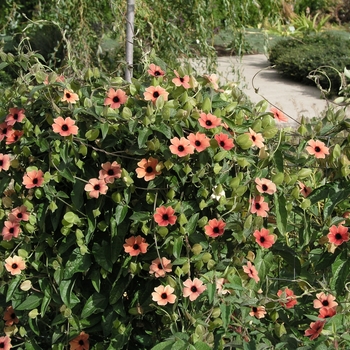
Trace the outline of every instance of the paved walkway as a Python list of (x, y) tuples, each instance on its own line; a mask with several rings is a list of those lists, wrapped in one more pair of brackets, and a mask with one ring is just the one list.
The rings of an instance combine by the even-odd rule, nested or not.
[[(237, 82), (238, 86), (248, 95), (252, 102), (257, 103), (265, 98), (270, 103), (281, 109), (286, 115), (290, 117), (288, 123), (281, 123), (285, 126), (289, 125), (295, 127), (302, 116), (309, 118), (320, 116), (327, 107), (327, 101), (321, 98), (320, 91), (314, 86), (308, 86), (289, 80), (282, 76), (278, 71), (271, 67), (265, 55), (258, 54), (256, 55), (246, 55), (241, 58), (236, 56), (231, 57), (227, 56), (218, 58), (218, 69), (221, 82), (230, 81)], [(253, 89), (257, 89), (257, 93)]]

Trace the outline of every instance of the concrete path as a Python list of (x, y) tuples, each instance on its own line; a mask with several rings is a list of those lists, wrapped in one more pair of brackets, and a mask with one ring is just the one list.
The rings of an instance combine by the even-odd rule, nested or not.
[[(320, 91), (314, 86), (309, 86), (294, 82), (283, 77), (278, 71), (271, 67), (265, 55), (259, 54), (254, 55), (247, 55), (242, 57), (232, 56), (218, 57), (218, 70), (220, 77), (220, 82), (225, 83), (226, 81), (237, 82), (238, 86), (248, 95), (252, 102), (257, 103), (265, 98), (269, 103), (274, 105), (283, 111), (289, 118), (289, 123), (279, 123), (284, 126), (298, 126), (298, 122), (302, 116), (309, 118), (320, 116), (327, 107), (327, 101), (321, 98)], [(254, 91), (253, 85), (257, 90), (258, 94)]]

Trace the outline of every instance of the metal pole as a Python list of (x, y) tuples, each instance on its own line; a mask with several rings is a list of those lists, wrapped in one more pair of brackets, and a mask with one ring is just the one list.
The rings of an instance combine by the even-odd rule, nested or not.
[(133, 46), (134, 26), (135, 4), (135, 0), (128, 0), (127, 3), (127, 10), (126, 33), (126, 64), (127, 64), (125, 72), (125, 80), (130, 83), (133, 73)]

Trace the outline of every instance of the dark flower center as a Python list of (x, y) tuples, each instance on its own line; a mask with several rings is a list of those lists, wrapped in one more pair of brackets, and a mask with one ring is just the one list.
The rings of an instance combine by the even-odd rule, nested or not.
[(256, 140), (256, 137), (254, 135), (251, 137), (253, 142), (257, 141)]
[(64, 125), (63, 124), (61, 128), (62, 130), (63, 131), (68, 131), (69, 127), (65, 124)]
[(14, 119), (17, 120), (19, 116), (18, 115), (16, 112), (13, 116)]
[(10, 316), (11, 319), (16, 319), (16, 317), (15, 313), (12, 313)]
[(11, 267), (14, 269), (17, 269), (18, 267), (19, 266), (15, 263), (13, 263)]
[(0, 160), (0, 166), (4, 165), (3, 164), (3, 160)]
[(162, 265), (159, 263), (158, 265), (158, 269), (163, 269)]
[(193, 286), (190, 288), (191, 292), (196, 293), (197, 291), (197, 287), (195, 286)]
[(324, 300), (323, 302), (322, 300), (322, 305), (326, 307), (330, 305), (329, 304), (328, 300)]
[(118, 103), (120, 100), (118, 96), (114, 96), (113, 98), (113, 102), (116, 103)]
[(220, 146), (223, 147), (225, 146), (225, 142), (224, 141), (220, 141)]
[(22, 218), (23, 217), (22, 213), (19, 212), (17, 215), (17, 218)]
[(0, 348), (5, 348), (5, 346), (4, 342), (1, 342), (0, 344)]
[(153, 167), (149, 166), (145, 169), (147, 173), (152, 173), (153, 171)]
[(133, 247), (134, 250), (139, 250), (139, 245), (138, 244), (134, 244)]
[(13, 234), (14, 233), (14, 229), (12, 226), (9, 230), (9, 233)]
[(162, 299), (167, 299), (167, 294), (166, 293), (162, 293), (161, 296)]
[(159, 96), (159, 94), (156, 90), (153, 94), (154, 99), (155, 98), (158, 98)]
[(71, 96), (71, 94), (70, 93), (66, 93), (66, 97), (68, 100)]
[(255, 203), (255, 207), (258, 211), (261, 207), (262, 206), (258, 203)]
[(208, 126), (211, 126), (212, 124), (213, 123), (209, 120), (206, 120), (205, 124)]
[(109, 169), (107, 172), (107, 173), (109, 176), (113, 176), (114, 174), (114, 173), (113, 169)]
[(162, 219), (166, 221), (170, 219), (169, 218), (168, 214), (163, 214)]
[(257, 307), (253, 307), (252, 309), (255, 314), (258, 310)]
[(155, 76), (159, 76), (162, 74), (158, 71), (155, 71), (154, 74)]
[(180, 78), (179, 78), (181, 83), (185, 82), (184, 81), (184, 78), (182, 77)]
[(93, 189), (94, 187), (94, 190), (99, 191), (100, 190), (100, 186), (101, 185), (98, 184), (94, 185)]
[(33, 184), (37, 184), (38, 183), (38, 179), (36, 178), (33, 179)]
[(14, 141), (17, 141), (19, 137), (19, 135), (14, 135)]
[(316, 151), (314, 152), (320, 152), (321, 151), (320, 147), (316, 146), (314, 150)]
[(181, 145), (178, 146), (178, 151), (181, 152), (185, 151), (184, 150), (184, 147)]
[(2, 132), (3, 134), (7, 134), (7, 128), (3, 128), (5, 129), (2, 129)]
[(336, 233), (335, 236), (336, 240), (341, 240), (342, 239), (342, 235), (340, 233)]
[(265, 184), (263, 184), (262, 187), (263, 191), (267, 191), (268, 190), (268, 186)]
[(260, 242), (263, 243), (265, 242), (265, 237), (260, 237)]
[(197, 141), (196, 139), (195, 144), (198, 148), (201, 144), (202, 143), (198, 140)]
[(219, 233), (220, 231), (219, 227), (214, 227), (213, 230), (214, 233)]
[(84, 344), (84, 341), (83, 340), (79, 340), (78, 344), (81, 346), (85, 345)]

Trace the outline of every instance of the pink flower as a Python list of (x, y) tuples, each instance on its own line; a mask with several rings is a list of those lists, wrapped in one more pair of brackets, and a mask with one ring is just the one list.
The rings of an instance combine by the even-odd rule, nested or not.
[(309, 336), (311, 341), (317, 338), (321, 333), (325, 324), (325, 321), (317, 321), (315, 322), (311, 322), (310, 324), (310, 328), (305, 331), (305, 336)]
[(164, 257), (163, 257), (160, 259), (158, 258), (152, 261), (152, 264), (150, 265), (150, 269), (149, 273), (154, 275), (156, 278), (163, 277), (165, 276), (166, 272), (171, 272), (172, 270), (172, 268), (171, 261)]
[(286, 288), (282, 291), (283, 290), (280, 290), (277, 292), (277, 296), (281, 298), (280, 304), (289, 309), (289, 308), (293, 308), (297, 303), (297, 300), (295, 295), (293, 291), (288, 288)]
[(23, 205), (22, 206), (14, 208), (9, 215), (9, 217), (10, 221), (17, 222), (24, 221), (28, 221), (29, 219), (29, 212), (27, 212), (27, 207)]
[(201, 294), (207, 289), (205, 285), (203, 285), (203, 282), (197, 278), (194, 278), (194, 280), (188, 279), (184, 282), (183, 283), (185, 287), (183, 290), (183, 295), (184, 297), (188, 297), (192, 301), (196, 300), (200, 295)]
[(138, 235), (137, 237), (133, 236), (127, 239), (125, 239), (125, 244), (123, 245), (125, 253), (129, 253), (130, 256), (137, 256), (140, 254), (144, 254), (147, 252), (147, 248), (149, 244), (147, 243), (146, 242), (144, 238)]
[(190, 83), (189, 85), (190, 77), (187, 75), (183, 76), (185, 77), (180, 77), (180, 76), (176, 70), (174, 70), (174, 72), (176, 76), (176, 78), (172, 79), (172, 81), (177, 87), (182, 86), (186, 89), (190, 88)]
[(332, 225), (329, 230), (329, 234), (327, 235), (329, 242), (334, 244), (336, 245), (340, 245), (343, 243), (348, 241), (349, 239), (349, 237), (348, 228), (340, 224), (339, 226)]
[(265, 178), (256, 178), (255, 181), (257, 190), (261, 193), (274, 194), (277, 190), (276, 186), (272, 181)]
[(4, 240), (9, 241), (13, 239), (11, 238), (17, 238), (21, 232), (19, 223), (14, 221), (5, 221), (4, 224), (4, 226), (2, 230), (2, 235)]
[(121, 171), (122, 173), (121, 166), (115, 161), (112, 163), (108, 162), (101, 164), (102, 170), (99, 171), (99, 179), (103, 180), (107, 183), (113, 183), (116, 178), (120, 178), (121, 176)]
[(315, 140), (309, 140), (308, 143), (309, 146), (306, 147), (306, 151), (311, 155), (313, 155), (317, 158), (322, 158), (324, 159), (326, 155), (329, 155), (329, 148), (325, 146), (326, 145), (322, 142), (318, 140), (314, 141)]
[(179, 138), (175, 137), (170, 140), (172, 144), (169, 148), (171, 152), (172, 153), (181, 157), (187, 156), (189, 154), (193, 154), (194, 152), (194, 148), (191, 144), (190, 141), (183, 137)]
[(261, 133), (257, 133), (253, 130), (250, 127), (249, 129), (249, 133), (246, 134), (248, 134), (250, 139), (253, 143), (253, 146), (260, 148), (264, 147), (264, 139)]
[(256, 214), (257, 216), (266, 217), (268, 216), (267, 212), (269, 209), (268, 203), (264, 202), (264, 197), (260, 196), (257, 196), (251, 200), (251, 208), (250, 210), (252, 214)]
[(206, 129), (211, 129), (217, 127), (221, 125), (221, 119), (209, 113), (208, 114), (204, 113), (200, 113), (200, 117), (198, 120), (199, 124)]
[(27, 189), (30, 189), (36, 187), (40, 187), (43, 185), (44, 181), (43, 172), (40, 170), (34, 170), (27, 172), (23, 177), (22, 183), (24, 184)]
[(270, 234), (270, 231), (264, 228), (263, 227), (260, 231), (256, 229), (253, 235), (255, 237), (256, 241), (261, 247), (269, 249), (275, 242), (275, 238), (274, 235)]
[(247, 263), (247, 265), (243, 266), (243, 269), (245, 273), (247, 273), (250, 278), (254, 279), (257, 284), (260, 279), (258, 275), (258, 273), (256, 269), (249, 260)]
[(108, 92), (107, 97), (104, 101), (104, 105), (108, 105), (113, 109), (118, 109), (121, 105), (126, 103), (127, 99), (127, 95), (126, 94), (123, 90), (119, 89), (115, 90), (112, 88), (110, 88)]
[(10, 166), (10, 156), (5, 154), (0, 153), (0, 171), (5, 170), (5, 171), (9, 170)]
[(223, 235), (226, 224), (225, 223), (223, 220), (211, 219), (213, 220), (209, 220), (208, 224), (204, 227), (205, 231), (205, 234), (209, 236), (210, 237), (215, 238), (219, 236)]
[(88, 192), (90, 198), (98, 198), (100, 194), (106, 195), (105, 194), (107, 193), (108, 189), (108, 187), (106, 183), (103, 179), (91, 178), (93, 179), (90, 179), (88, 184), (85, 185), (84, 189), (87, 193)]
[(60, 117), (55, 118), (54, 120), (54, 124), (52, 124), (52, 128), (55, 133), (59, 133), (61, 136), (66, 137), (72, 135), (77, 135), (78, 133), (78, 128), (75, 124), (75, 121), (69, 117), (65, 118), (65, 119), (59, 116)]
[(219, 133), (221, 134), (216, 134), (214, 137), (220, 147), (226, 150), (230, 150), (235, 146), (233, 142), (233, 139), (226, 134), (224, 133)]
[(278, 109), (274, 107), (271, 107), (271, 112), (273, 113), (274, 117), (277, 121), (283, 122), (287, 122), (288, 120), (288, 119), (283, 112)]
[(198, 132), (196, 134), (192, 133), (188, 135), (187, 139), (189, 140), (191, 146), (192, 146), (197, 150), (195, 151), (199, 152), (203, 151), (210, 146), (210, 140), (205, 134)]
[(335, 302), (335, 297), (331, 294), (326, 295), (324, 292), (322, 292), (317, 294), (316, 293), (316, 298), (318, 298), (313, 301), (314, 308), (321, 308), (325, 307), (332, 308), (336, 307), (338, 304), (339, 303)]
[(156, 223), (160, 226), (174, 225), (177, 219), (178, 218), (174, 215), (175, 211), (171, 206), (168, 207), (162, 206), (158, 208), (156, 208), (156, 212), (154, 215), (154, 219)]
[(23, 122), (21, 121), (25, 118), (24, 109), (12, 108), (9, 109), (9, 113), (6, 117), (5, 121), (7, 124), (12, 126), (13, 125), (17, 122)]
[(158, 305), (163, 306), (167, 304), (167, 303), (174, 304), (176, 299), (176, 295), (173, 294), (174, 290), (170, 285), (165, 286), (161, 285), (159, 287), (155, 287), (154, 290), (155, 292), (152, 293), (152, 300), (157, 302)]

